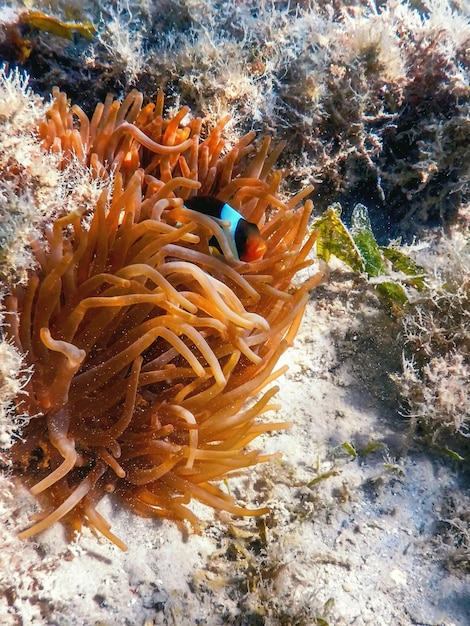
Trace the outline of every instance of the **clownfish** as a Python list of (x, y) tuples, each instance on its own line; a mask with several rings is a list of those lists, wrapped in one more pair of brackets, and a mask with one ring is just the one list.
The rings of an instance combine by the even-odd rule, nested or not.
[[(257, 225), (248, 221), (237, 211), (227, 203), (214, 197), (206, 196), (195, 196), (184, 201), (186, 208), (196, 211), (213, 218), (227, 222), (230, 224), (228, 232), (233, 241), (236, 253), (241, 261), (248, 262), (254, 261), (262, 258), (266, 251), (267, 245), (261, 234)], [(210, 243), (220, 250), (218, 243), (213, 237)]]

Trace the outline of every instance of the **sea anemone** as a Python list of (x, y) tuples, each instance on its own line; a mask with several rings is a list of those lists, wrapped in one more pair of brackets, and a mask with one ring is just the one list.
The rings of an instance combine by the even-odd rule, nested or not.
[[(221, 137), (229, 116), (222, 118), (203, 140), (201, 118), (189, 119), (187, 107), (166, 118), (163, 94), (144, 107), (142, 94), (133, 90), (122, 103), (110, 97), (97, 107), (90, 121), (79, 107), (69, 105), (65, 94), (56, 89), (46, 119), (38, 130), (45, 150), (59, 153), (64, 168), (78, 161), (105, 183), (95, 206), (80, 205), (44, 226), (45, 238), (31, 242), (36, 261), (25, 285), (12, 287), (5, 301), (7, 334), (33, 372), (17, 402), (17, 410), (31, 417), (11, 451), (11, 460), (30, 477), (32, 494), (42, 494), (50, 509), (19, 537), (27, 539), (61, 519), (78, 530), (85, 521), (125, 550), (95, 506), (107, 492), (141, 515), (191, 523), (197, 529), (199, 520), (187, 505), (192, 499), (235, 515), (262, 515), (268, 508), (250, 509), (237, 505), (233, 497), (214, 484), (228, 474), (272, 458), (246, 446), (261, 433), (289, 426), (285, 423), (261, 422), (257, 418), (271, 408), (277, 386), (260, 393), (279, 373), (274, 366), (296, 334), (310, 290), (319, 281), (318, 273), (301, 282), (294, 276), (307, 265), (316, 234), (307, 232), (312, 205), (306, 189), (286, 203), (276, 195), (283, 176), (272, 168), (283, 146), (272, 149), (268, 138), (256, 150), (251, 132), (230, 149)], [(195, 195), (211, 195), (229, 203), (259, 227), (268, 247), (263, 259), (243, 264), (232, 254), (222, 223), (184, 207), (184, 200)]]

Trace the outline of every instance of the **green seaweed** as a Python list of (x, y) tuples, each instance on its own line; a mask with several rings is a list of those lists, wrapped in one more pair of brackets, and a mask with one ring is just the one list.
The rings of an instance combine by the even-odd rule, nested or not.
[(361, 204), (357, 204), (354, 208), (351, 218), (351, 224), (350, 233), (361, 255), (364, 265), (365, 271), (368, 277), (377, 277), (386, 273), (386, 269), (383, 256), (372, 231), (368, 211), (366, 207)]
[(362, 448), (361, 448), (359, 452), (362, 457), (365, 457), (379, 450), (383, 450), (387, 446), (382, 442), (376, 441), (372, 441), (368, 443)]
[(338, 471), (333, 470), (324, 473), (316, 477), (307, 483), (307, 487), (310, 488), (323, 481), (326, 480), (331, 477), (340, 475)]
[(321, 217), (314, 222), (313, 227), (318, 233), (318, 238), (316, 244), (316, 252), (318, 257), (328, 263), (332, 254), (333, 255), (357, 272), (362, 274), (365, 270), (364, 262), (358, 248), (354, 240), (348, 231), (341, 219), (341, 207), (339, 203), (335, 203), (326, 210)]
[(391, 263), (393, 269), (402, 273), (409, 277), (410, 282), (418, 291), (422, 291), (425, 287), (425, 279), (426, 273), (424, 268), (415, 263), (410, 257), (399, 250), (395, 247), (391, 246), (389, 247), (380, 247), (380, 249), (385, 258)]
[[(358, 203), (353, 210), (351, 220), (351, 227), (349, 231), (341, 219), (341, 206), (337, 202), (328, 208), (313, 224), (313, 228), (319, 233), (316, 246), (317, 257), (328, 263), (332, 255), (342, 261), (354, 271), (366, 277), (368, 281), (376, 290), (382, 299), (388, 303), (391, 308), (402, 309), (409, 301), (408, 294), (405, 285), (410, 285), (420, 291), (424, 288), (425, 271), (405, 254), (394, 247), (380, 247), (372, 230), (367, 207)], [(399, 274), (398, 278), (393, 274)]]
[(464, 457), (457, 452), (458, 451), (453, 450), (447, 446), (442, 446), (444, 447), (437, 447), (437, 450), (446, 456), (454, 461), (460, 462), (465, 461), (465, 457)]
[(341, 445), (346, 452), (354, 459), (357, 457), (357, 452), (354, 446), (348, 442), (343, 442)]

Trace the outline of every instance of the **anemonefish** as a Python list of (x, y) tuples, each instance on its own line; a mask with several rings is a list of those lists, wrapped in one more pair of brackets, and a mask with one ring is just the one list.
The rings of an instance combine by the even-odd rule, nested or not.
[[(229, 233), (233, 240), (238, 257), (241, 261), (248, 262), (254, 261), (262, 258), (266, 251), (267, 247), (266, 243), (262, 237), (257, 225), (244, 219), (241, 214), (228, 204), (214, 197), (206, 196), (196, 196), (185, 200), (185, 206), (190, 209), (230, 224)], [(211, 244), (220, 249), (216, 241), (211, 240)]]

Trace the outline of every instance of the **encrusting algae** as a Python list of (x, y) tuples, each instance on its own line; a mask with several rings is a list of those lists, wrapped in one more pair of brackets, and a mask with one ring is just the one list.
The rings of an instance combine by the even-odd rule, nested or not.
[[(269, 138), (256, 150), (251, 132), (228, 150), (221, 135), (229, 117), (222, 118), (204, 140), (201, 136), (203, 120), (189, 119), (186, 106), (169, 119), (163, 115), (163, 94), (144, 108), (142, 94), (133, 90), (122, 103), (110, 97), (97, 107), (90, 121), (78, 106), (70, 107), (65, 94), (55, 89), (53, 102), (39, 131), (45, 149), (59, 153), (64, 166), (74, 158), (90, 168), (96, 178), (107, 181), (95, 206), (77, 206), (73, 212), (56, 217), (45, 229), (45, 241), (31, 242), (37, 263), (24, 286), (12, 287), (6, 301), (7, 333), (34, 371), (18, 401), (18, 411), (32, 416), (11, 452), (11, 459), (36, 482), (30, 491), (43, 495), (50, 506), (45, 516), (19, 535), (24, 540), (62, 519), (78, 530), (85, 521), (125, 550), (95, 506), (109, 492), (140, 515), (190, 522), (197, 530), (198, 519), (186, 505), (193, 499), (236, 515), (262, 515), (267, 508), (253, 510), (237, 505), (233, 497), (213, 484), (235, 470), (271, 459), (246, 446), (261, 433), (289, 426), (285, 423), (264, 423), (256, 419), (271, 408), (276, 386), (257, 394), (281, 373), (273, 371), (280, 356), (293, 341), (311, 288), (320, 281), (318, 273), (299, 285), (292, 282), (297, 272), (310, 264), (307, 257), (315, 241), (315, 233), (308, 235), (308, 221), (312, 208), (307, 188), (286, 204), (276, 194), (283, 176), (272, 168), (283, 146), (271, 150)], [(248, 220), (258, 225), (267, 247), (264, 257), (248, 264), (238, 261), (228, 243), (223, 223), (185, 207), (183, 202), (194, 195), (216, 197), (237, 209)], [(220, 253), (211, 245), (216, 238)], [(247, 409), (246, 400), (256, 396)]]

